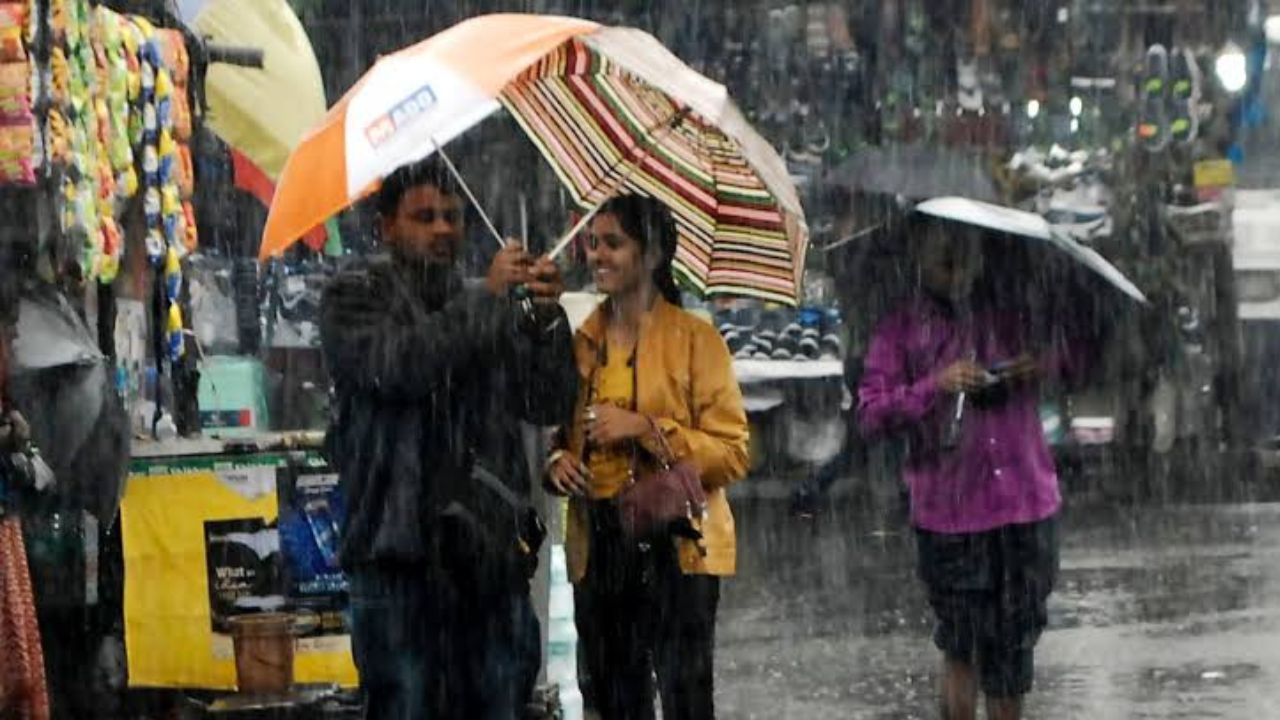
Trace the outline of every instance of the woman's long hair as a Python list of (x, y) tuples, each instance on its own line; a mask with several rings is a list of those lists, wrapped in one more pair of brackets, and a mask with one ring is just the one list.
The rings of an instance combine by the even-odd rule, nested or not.
[(676, 252), (678, 237), (675, 220), (670, 210), (662, 203), (654, 199), (638, 195), (622, 195), (608, 200), (599, 211), (599, 215), (610, 214), (617, 218), (624, 232), (639, 242), (643, 254), (647, 253), (651, 243), (656, 243), (661, 257), (659, 265), (653, 272), (652, 278), (657, 288), (665, 300), (674, 305), (682, 306), (681, 294), (673, 276), (672, 263)]

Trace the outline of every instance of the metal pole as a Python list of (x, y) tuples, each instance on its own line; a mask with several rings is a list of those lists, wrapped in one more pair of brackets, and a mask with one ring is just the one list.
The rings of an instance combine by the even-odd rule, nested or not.
[(479, 214), (486, 227), (501, 247), (505, 248), (507, 244), (459, 171), (445, 152), (442, 145), (432, 137), (431, 141), (447, 168), (459, 183), (462, 190)]

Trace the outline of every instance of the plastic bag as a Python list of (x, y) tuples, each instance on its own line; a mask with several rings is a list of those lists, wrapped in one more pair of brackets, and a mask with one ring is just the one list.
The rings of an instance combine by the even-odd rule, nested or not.
[(34, 152), (35, 136), (33, 125), (27, 123), (17, 123), (0, 125), (0, 156), (29, 156)]
[(181, 196), (185, 199), (191, 199), (194, 194), (194, 170), (191, 150), (185, 145), (179, 145), (178, 150), (178, 162), (175, 166), (175, 181), (180, 190)]
[(0, 7), (0, 62), (18, 62), (27, 60), (26, 44), (27, 38), (27, 7), (20, 3), (2, 3)]
[(170, 29), (156, 30), (156, 40), (160, 53), (160, 61), (169, 71), (176, 86), (185, 89), (190, 72), (190, 62), (183, 36), (179, 31)]
[(35, 185), (37, 181), (33, 158), (0, 158), (0, 184), (9, 185), (19, 185), (28, 186)]

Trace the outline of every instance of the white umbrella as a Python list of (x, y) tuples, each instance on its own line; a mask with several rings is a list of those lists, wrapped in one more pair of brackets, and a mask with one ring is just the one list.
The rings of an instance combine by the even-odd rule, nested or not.
[(915, 211), (932, 217), (988, 229), (1003, 233), (1045, 242), (1067, 254), (1071, 258), (1092, 271), (1134, 300), (1147, 305), (1148, 300), (1139, 288), (1125, 275), (1094, 249), (1053, 231), (1049, 223), (1042, 217), (1033, 213), (962, 197), (943, 197), (929, 200), (914, 207)]

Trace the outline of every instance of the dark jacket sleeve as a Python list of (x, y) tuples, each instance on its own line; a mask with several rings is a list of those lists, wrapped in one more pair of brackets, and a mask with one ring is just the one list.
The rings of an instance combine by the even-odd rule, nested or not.
[(451, 371), (477, 361), (489, 361), (486, 352), (496, 350), (504, 330), (511, 327), (510, 301), (495, 297), (476, 287), (453, 296), (439, 311), (427, 312), (407, 297), (396, 297), (392, 284), (371, 271), (350, 271), (334, 278), (326, 289), (321, 308), (321, 340), (327, 368), (335, 385), (402, 398), (424, 397), (446, 382)]
[(572, 330), (563, 309), (556, 307), (553, 315), (540, 321), (524, 323), (520, 331), (514, 335), (510, 369), (515, 391), (513, 397), (517, 405), (513, 410), (521, 419), (536, 425), (549, 426), (561, 423), (572, 414), (576, 399), (578, 377), (572, 349)]

